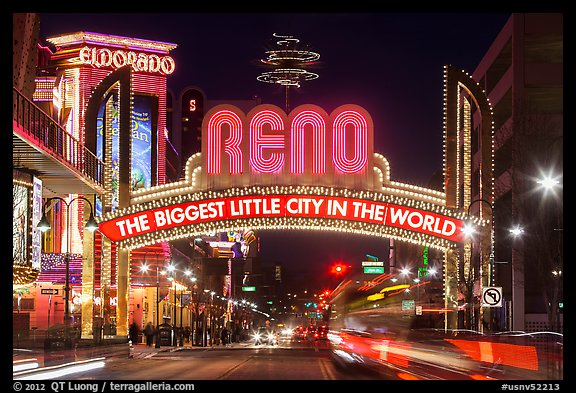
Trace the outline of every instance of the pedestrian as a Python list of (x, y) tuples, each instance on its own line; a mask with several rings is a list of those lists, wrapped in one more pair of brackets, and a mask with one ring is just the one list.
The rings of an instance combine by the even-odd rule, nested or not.
[(155, 330), (155, 329), (151, 322), (148, 322), (144, 330), (144, 332), (146, 336), (146, 345), (148, 346), (152, 346), (153, 338)]
[(222, 329), (220, 337), (221, 337), (221, 344), (223, 345), (227, 345), (228, 343), (228, 331), (226, 327), (224, 326)]
[(137, 343), (139, 331), (139, 329), (138, 325), (134, 322), (130, 325), (129, 332), (129, 334), (132, 345), (136, 345)]

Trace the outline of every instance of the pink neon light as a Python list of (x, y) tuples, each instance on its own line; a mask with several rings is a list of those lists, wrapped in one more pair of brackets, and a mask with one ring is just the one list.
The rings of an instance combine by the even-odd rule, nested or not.
[[(269, 124), (271, 131), (284, 131), (284, 126), (283, 119), (275, 112), (268, 110), (264, 110), (256, 114), (250, 121), (250, 165), (254, 171), (262, 173), (273, 173), (278, 172), (283, 168), (285, 160), (284, 154), (285, 142), (285, 136), (282, 134), (264, 134), (263, 129), (265, 124)], [(270, 153), (269, 158), (265, 158), (263, 153), (265, 149), (278, 150), (282, 151)]]
[(224, 142), (224, 151), (229, 157), (229, 174), (241, 174), (243, 170), (242, 155), (240, 144), (242, 140), (242, 121), (236, 113), (228, 110), (217, 111), (211, 118), (207, 126), (207, 172), (210, 174), (221, 174), (221, 162), (220, 158), (222, 134), (222, 125), (229, 125), (229, 136)]
[[(366, 119), (359, 113), (355, 111), (346, 111), (341, 113), (334, 119), (333, 126), (333, 160), (336, 169), (342, 173), (358, 173), (364, 171), (367, 165), (368, 151), (368, 127)], [(347, 132), (346, 127), (351, 124), (354, 128), (353, 133), (355, 142), (353, 152), (353, 156), (350, 160), (347, 156)]]
[(305, 126), (310, 125), (312, 128), (312, 157), (312, 172), (315, 174), (326, 174), (326, 143), (325, 139), (326, 131), (326, 127), (325, 122), (321, 115), (313, 111), (303, 111), (294, 117), (291, 127), (291, 160), (290, 165), (291, 173), (296, 174), (302, 174), (305, 170)]

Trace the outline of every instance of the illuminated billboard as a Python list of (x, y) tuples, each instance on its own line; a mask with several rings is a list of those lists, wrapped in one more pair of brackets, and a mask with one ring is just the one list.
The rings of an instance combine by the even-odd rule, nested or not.
[[(131, 118), (132, 152), (131, 175), (131, 191), (150, 187), (152, 183), (152, 110), (152, 96), (134, 95), (133, 108)], [(105, 123), (109, 124), (112, 140), (112, 150), (111, 154), (112, 162), (112, 211), (116, 208), (118, 202), (119, 142), (119, 119), (117, 95), (112, 94), (110, 98), (101, 105), (97, 120), (97, 141), (96, 152), (99, 159), (104, 160), (104, 131)], [(101, 212), (100, 203), (97, 203), (97, 213)], [(105, 120), (105, 113), (109, 113), (110, 119)], [(111, 110), (106, 111), (107, 104)]]

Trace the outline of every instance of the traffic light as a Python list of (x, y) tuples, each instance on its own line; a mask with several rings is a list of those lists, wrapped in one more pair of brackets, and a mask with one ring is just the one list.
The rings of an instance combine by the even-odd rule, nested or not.
[(342, 263), (336, 263), (336, 264), (332, 266), (331, 273), (338, 276), (346, 274), (348, 270), (348, 266)]

